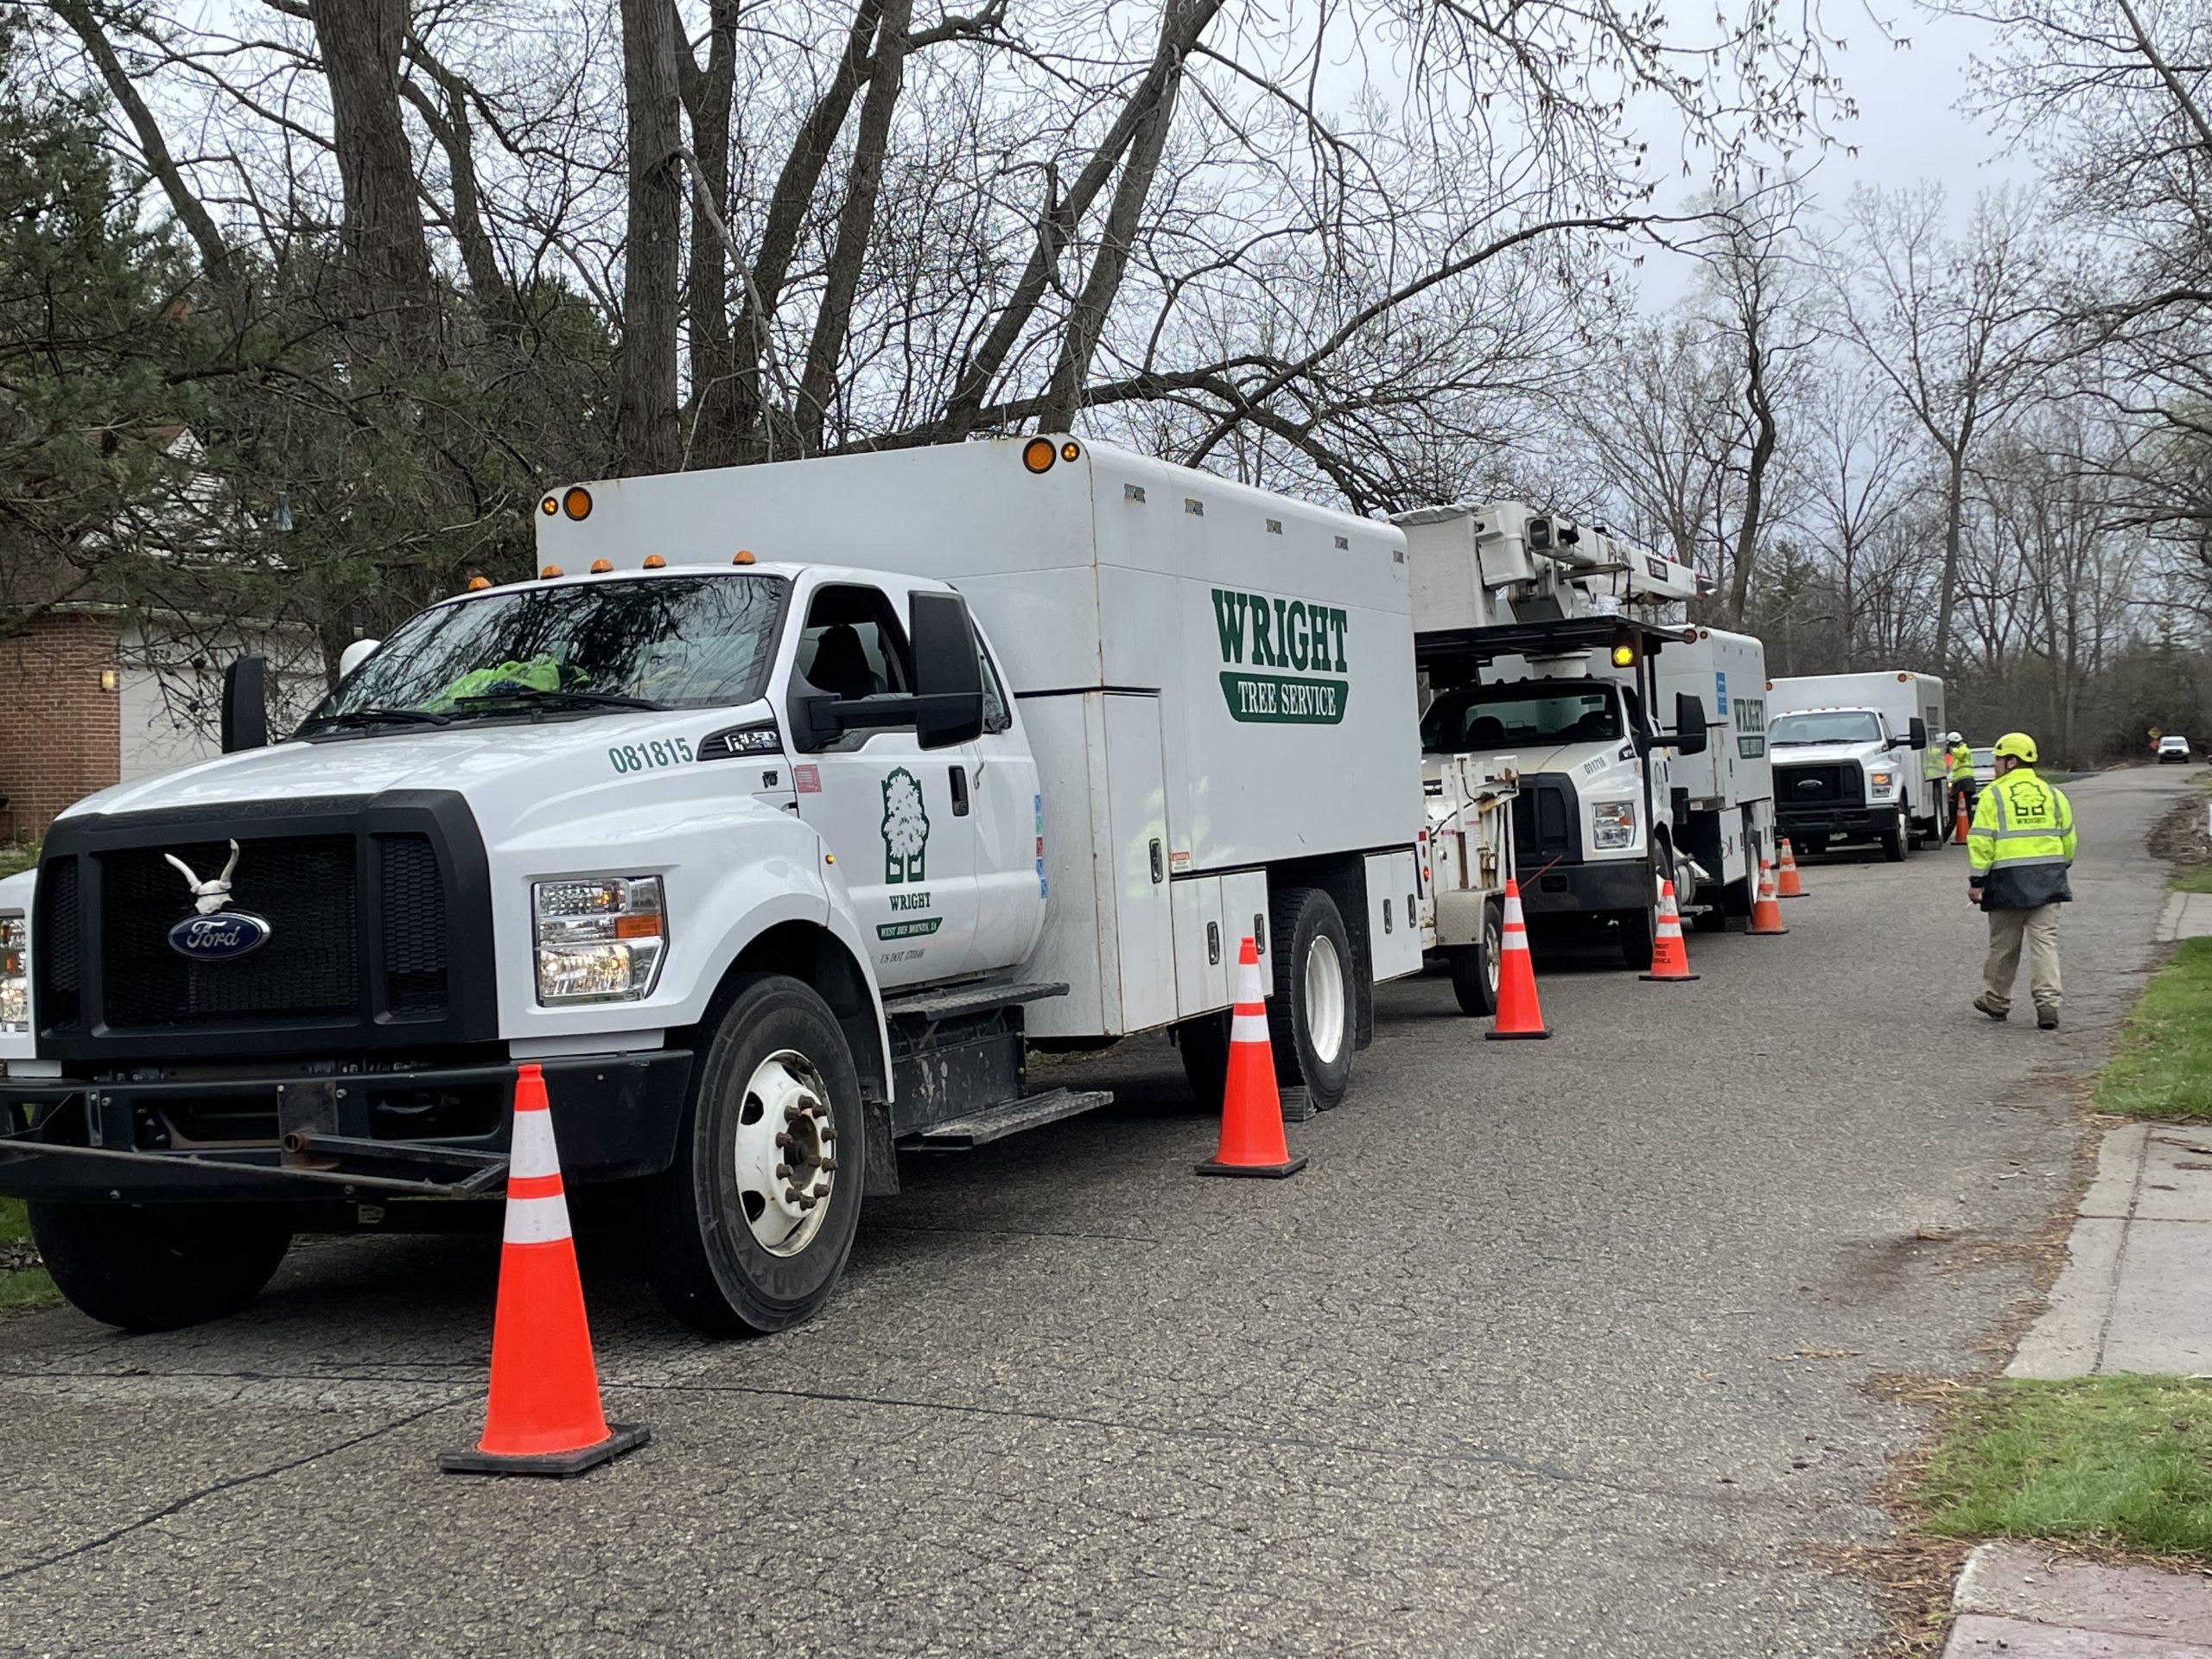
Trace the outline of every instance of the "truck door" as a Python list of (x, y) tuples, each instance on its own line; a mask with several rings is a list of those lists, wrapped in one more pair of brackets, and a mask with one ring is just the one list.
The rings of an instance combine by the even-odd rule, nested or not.
[(1012, 966), (1028, 957), (1044, 926), (1047, 893), (1044, 820), (1039, 768), (987, 648), (979, 645), (984, 704), (982, 730), (965, 751), (970, 763), (969, 791), (976, 836), (977, 910), (971, 961), (972, 972), (985, 973)]
[[(817, 829), (836, 859), (880, 984), (887, 988), (955, 977), (969, 970), (977, 914), (977, 837), (972, 798), (973, 747), (966, 744), (925, 750), (912, 722), (849, 730), (820, 753), (798, 756), (793, 772), (800, 816)], [(840, 583), (818, 587), (810, 596), (797, 649), (793, 671), (818, 690), (843, 700), (911, 693), (915, 682), (906, 632), (888, 594), (870, 585)]]

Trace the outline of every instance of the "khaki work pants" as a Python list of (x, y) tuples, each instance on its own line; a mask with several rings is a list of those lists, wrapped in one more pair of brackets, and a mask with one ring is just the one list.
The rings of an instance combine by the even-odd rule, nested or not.
[(1987, 911), (1990, 942), (1985, 970), (1985, 995), (1993, 1007), (2009, 1011), (2024, 943), (2028, 955), (2031, 993), (2037, 1009), (2056, 1011), (2062, 1001), (2062, 989), (2056, 925), (2060, 906), (2055, 902), (2031, 908), (1999, 908)]

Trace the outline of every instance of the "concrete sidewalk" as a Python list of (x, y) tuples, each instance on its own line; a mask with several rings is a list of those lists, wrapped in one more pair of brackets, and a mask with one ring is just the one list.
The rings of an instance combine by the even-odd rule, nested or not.
[(2212, 936), (2212, 893), (2176, 893), (2171, 895), (2159, 922), (2158, 938), (2160, 943), (2171, 943), (2188, 938)]
[(2110, 1131), (2100, 1149), (2098, 1168), (2069, 1242), (2069, 1262), (2053, 1289), (2048, 1309), (2024, 1340), (2005, 1374), (2012, 1377), (2058, 1378), (2120, 1372), (2188, 1374), (2212, 1373), (2212, 1127), (2143, 1122)]
[[(2024, 1339), (2005, 1373), (2010, 1377), (2053, 1379), (2120, 1373), (2212, 1374), (2212, 1127), (2152, 1122), (2129, 1125), (2107, 1133), (2069, 1243), (2069, 1262), (2054, 1287), (2047, 1310)], [(1945, 1649), (1947, 1659), (2212, 1659), (2212, 1575), (2088, 1562), (2043, 1546), (1999, 1541), (1976, 1548), (1954, 1594), (1956, 1619)]]

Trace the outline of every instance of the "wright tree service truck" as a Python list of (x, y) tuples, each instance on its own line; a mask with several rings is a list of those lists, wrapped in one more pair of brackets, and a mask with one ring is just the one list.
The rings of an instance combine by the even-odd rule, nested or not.
[(1767, 698), (1780, 832), (1791, 836), (1796, 850), (1820, 853), (1832, 842), (1855, 841), (1877, 843), (1888, 861), (1897, 861), (1923, 845), (1940, 846), (1949, 831), (1941, 734), (1946, 729), (1944, 683), (1936, 676), (1901, 671), (1791, 677), (1772, 681)]
[[(1424, 708), (1421, 735), (1433, 786), (1442, 771), (1477, 757), (1518, 780), (1511, 812), (1514, 856), (1523, 906), (1532, 922), (1576, 916), (1612, 922), (1627, 966), (1649, 966), (1662, 882), (1671, 879), (1684, 909), (1707, 930), (1750, 912), (1759, 858), (1774, 849), (1772, 785), (1766, 756), (1764, 646), (1751, 636), (1648, 620), (1652, 612), (1697, 596), (1697, 577), (1688, 567), (1515, 502), (1422, 509), (1397, 518), (1407, 536)], [(1439, 895), (1440, 944), (1460, 943), (1444, 936), (1447, 906)]]
[(1372, 1030), (1373, 984), (1421, 966), (1421, 779), (1405, 541), (1398, 530), (1073, 439), (1042, 437), (572, 486), (538, 504), (539, 579), (470, 588), (350, 652), (342, 683), (287, 741), (259, 747), (249, 690), (235, 690), (232, 753), (86, 799), (54, 822), (37, 870), (0, 884), (7, 974), (0, 981), (0, 1192), (25, 1198), (54, 1280), (93, 1317), (132, 1328), (179, 1325), (239, 1307), (267, 1281), (296, 1231), (409, 1225), (427, 1201), (496, 1195), (502, 1184), (516, 1065), (543, 1066), (569, 1180), (642, 1185), (649, 1271), (672, 1310), (709, 1331), (779, 1330), (828, 1298), (851, 1247), (863, 1193), (895, 1191), (902, 1150), (967, 1147), (1096, 1106), (1104, 1095), (1027, 1084), (1028, 1043), (1090, 1046), (1133, 1033), (1173, 1029), (1202, 1100), (1219, 1100), (1240, 936), (1258, 938), (1279, 1073), (1332, 1106)]

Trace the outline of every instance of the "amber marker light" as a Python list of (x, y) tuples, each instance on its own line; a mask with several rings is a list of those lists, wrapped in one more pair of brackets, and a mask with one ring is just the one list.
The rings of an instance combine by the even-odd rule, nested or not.
[(1054, 447), (1050, 440), (1039, 437), (1030, 440), (1025, 446), (1023, 451), (1023, 462), (1027, 469), (1034, 474), (1043, 474), (1054, 464), (1056, 457)]
[(647, 556), (642, 562), (642, 567), (646, 569), (658, 569), (665, 567), (667, 560), (662, 556), (656, 554)]
[(592, 497), (588, 490), (579, 486), (568, 488), (562, 499), (563, 510), (570, 519), (581, 521), (590, 514), (593, 505)]
[(545, 516), (554, 516), (559, 510), (559, 501), (556, 496), (550, 494), (542, 499), (540, 510)]
[(1075, 442), (1071, 441), (1062, 446), (1060, 452), (1061, 458), (1067, 461), (1073, 462), (1079, 459), (1081, 453), (1079, 446)]
[(465, 592), (479, 592), (492, 586), (490, 580), (486, 576), (480, 574), (471, 576), (465, 585)]
[(556, 564), (548, 563), (542, 568), (540, 574), (541, 579), (552, 579), (561, 577), (565, 574), (562, 567)]
[(732, 563), (740, 566), (748, 566), (756, 563), (755, 556), (751, 550), (741, 550), (734, 554)]
[(605, 574), (612, 571), (613, 568), (610, 560), (602, 557), (594, 561), (589, 567), (589, 573), (594, 574)]

